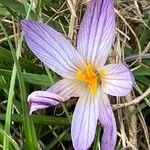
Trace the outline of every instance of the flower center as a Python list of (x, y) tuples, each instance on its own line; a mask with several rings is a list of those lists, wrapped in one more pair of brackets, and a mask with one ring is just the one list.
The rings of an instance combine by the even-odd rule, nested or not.
[(84, 72), (80, 70), (77, 71), (77, 78), (80, 80), (85, 82), (86, 83), (87, 83), (90, 88), (92, 93), (95, 94), (96, 94), (97, 90), (97, 86), (98, 78), (97, 72), (96, 74), (93, 70), (93, 68), (91, 64), (88, 64), (86, 67), (86, 72)]

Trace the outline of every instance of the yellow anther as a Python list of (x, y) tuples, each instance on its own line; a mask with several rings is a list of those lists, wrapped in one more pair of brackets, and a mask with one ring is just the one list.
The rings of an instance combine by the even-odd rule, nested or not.
[(92, 93), (95, 94), (96, 94), (97, 90), (97, 76), (95, 72), (94, 72), (91, 64), (88, 64), (86, 67), (86, 72), (82, 72), (81, 70), (77, 71), (77, 78), (82, 81), (83, 81), (88, 84), (88, 85), (90, 88)]

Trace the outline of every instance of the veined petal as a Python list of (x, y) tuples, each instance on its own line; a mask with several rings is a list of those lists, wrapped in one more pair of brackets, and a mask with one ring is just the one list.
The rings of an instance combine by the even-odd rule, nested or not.
[(113, 150), (115, 149), (117, 134), (116, 124), (114, 115), (108, 98), (108, 94), (107, 96), (101, 89), (101, 92), (99, 102), (99, 121), (102, 125), (103, 127), (103, 133), (101, 143), (101, 149), (104, 150)]
[(85, 87), (85, 85), (81, 82), (78, 80), (63, 79), (59, 81), (54, 85), (52, 86), (46, 91), (48, 91), (58, 94), (63, 97), (65, 97), (65, 99), (69, 99), (71, 97), (80, 97), (82, 92)]
[(71, 97), (76, 97), (80, 96), (81, 92), (85, 86), (81, 84), (81, 83), (76, 80), (73, 80), (63, 79), (59, 81), (54, 85), (52, 86), (46, 91), (35, 91), (28, 96), (28, 100), (30, 107), (30, 114), (34, 111), (41, 109), (43, 109), (52, 106), (57, 105), (67, 100)]
[(113, 42), (115, 31), (115, 19), (114, 10), (112, 2), (114, 2), (111, 0), (92, 0), (89, 5), (83, 18), (79, 31), (77, 45), (77, 49), (86, 61), (88, 63), (93, 64), (96, 69), (99, 67), (103, 66), (106, 61), (107, 57)]
[(102, 87), (105, 93), (115, 96), (124, 96), (128, 95), (132, 88), (134, 83), (134, 78), (132, 74), (129, 70), (129, 69), (124, 66), (125, 65), (117, 64), (110, 64), (105, 66), (99, 71), (102, 72), (103, 72), (103, 74), (101, 78), (102, 78)]
[(85, 89), (87, 90), (84, 90), (76, 105), (75, 110), (73, 114), (71, 129), (71, 133), (73, 144), (75, 150), (85, 150), (89, 148), (93, 141), (95, 136), (95, 131), (96, 129), (99, 112), (98, 108), (98, 104), (99, 96), (98, 97), (99, 91), (95, 96), (90, 93), (89, 89)]
[(65, 99), (62, 97), (54, 93), (46, 91), (35, 91), (28, 96), (28, 101), (30, 106), (30, 110), (29, 114), (32, 114), (32, 112), (37, 110), (46, 108), (52, 106), (56, 105), (64, 101)]
[(66, 39), (59, 33), (47, 25), (36, 21), (24, 20), (21, 21), (21, 22), (25, 35), (25, 39), (29, 47), (36, 56), (45, 64), (51, 69), (55, 72), (64, 77), (71, 78), (75, 76), (75, 74), (74, 73), (79, 69), (77, 68), (82, 68), (84, 65), (84, 63), (82, 59), (78, 53), (68, 40)]

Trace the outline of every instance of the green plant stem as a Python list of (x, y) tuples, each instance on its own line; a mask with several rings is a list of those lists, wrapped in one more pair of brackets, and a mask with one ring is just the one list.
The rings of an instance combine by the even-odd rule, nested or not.
[[(32, 120), (34, 120), (32, 121), (36, 124), (46, 125), (50, 125), (65, 126), (70, 126), (70, 121), (69, 123), (68, 118), (56, 117), (51, 116), (39, 115), (41, 116), (37, 115), (32, 115), (28, 117)], [(22, 125), (23, 121), (23, 118), (21, 114), (12, 114), (11, 117), (11, 121), (18, 122), (16, 123), (21, 123)], [(1, 117), (0, 118), (1, 121), (4, 121), (6, 117), (6, 114), (0, 114)]]
[(100, 150), (98, 146), (99, 142), (100, 135), (101, 131), (101, 127), (98, 125), (97, 127), (96, 134), (93, 147), (93, 150)]

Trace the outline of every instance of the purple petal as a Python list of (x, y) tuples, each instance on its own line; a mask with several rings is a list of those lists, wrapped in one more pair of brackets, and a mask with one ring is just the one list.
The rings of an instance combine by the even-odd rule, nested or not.
[(115, 96), (124, 96), (128, 95), (132, 88), (134, 83), (134, 78), (132, 74), (129, 70), (129, 69), (124, 66), (125, 65), (117, 64), (109, 64), (111, 65), (107, 65), (103, 67), (100, 71), (104, 72), (102, 71), (106, 72), (104, 74), (106, 75), (102, 75), (102, 87), (105, 93)]
[(85, 65), (84, 64), (82, 59), (78, 53), (68, 40), (66, 39), (59, 33), (47, 25), (36, 21), (24, 20), (21, 21), (21, 22), (25, 36), (26, 41), (29, 47), (36, 56), (51, 69), (55, 72), (64, 77), (72, 78), (75, 74), (78, 69), (83, 67)]
[(75, 150), (85, 150), (89, 148), (93, 141), (95, 136), (95, 131), (96, 129), (99, 112), (98, 107), (98, 102), (99, 98), (98, 94), (94, 96), (95, 95), (91, 95), (89, 90), (84, 90), (76, 105), (75, 110), (73, 116), (71, 128), (71, 133), (73, 144)]
[(37, 110), (46, 108), (52, 106), (56, 105), (64, 101), (65, 99), (62, 97), (61, 97), (58, 95), (51, 92), (43, 91), (35, 91), (28, 96), (28, 101), (30, 106), (30, 110), (29, 114), (32, 114), (32, 112)]
[(112, 2), (114, 2), (111, 0), (92, 0), (87, 9), (82, 21), (79, 31), (77, 44), (77, 48), (78, 50), (86, 61), (88, 63), (94, 64), (96, 68), (97, 69), (102, 66), (103, 66), (106, 61), (107, 57), (113, 42), (115, 31), (115, 19), (114, 10)]
[(101, 149), (104, 150), (113, 150), (115, 149), (117, 134), (116, 124), (113, 112), (107, 95), (101, 90), (101, 95), (99, 101), (99, 122), (102, 124), (103, 128), (103, 133), (101, 143)]
[(58, 81), (56, 84), (51, 87), (46, 91), (35, 91), (28, 96), (28, 100), (30, 107), (30, 114), (34, 111), (41, 109), (43, 109), (52, 106), (57, 105), (64, 101), (69, 99), (71, 97), (76, 97), (80, 96), (82, 89), (83, 91), (84, 86), (76, 80), (72, 80), (65, 79)]

